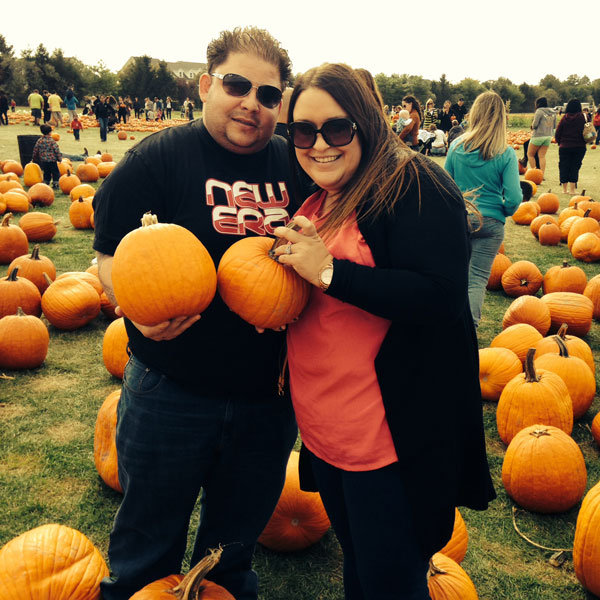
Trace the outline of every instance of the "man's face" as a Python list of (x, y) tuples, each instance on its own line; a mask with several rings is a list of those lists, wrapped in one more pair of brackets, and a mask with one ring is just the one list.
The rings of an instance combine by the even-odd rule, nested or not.
[[(200, 78), (200, 97), (203, 103), (203, 121), (213, 139), (226, 149), (239, 154), (249, 154), (257, 152), (266, 146), (273, 133), (281, 105), (271, 109), (265, 107), (257, 100), (257, 90), (253, 87), (247, 96), (235, 97), (228, 94), (223, 89), (222, 80), (205, 73)], [(224, 75), (229, 73), (238, 74), (250, 80), (254, 86), (271, 85), (281, 89), (280, 75), (277, 67), (252, 54), (232, 53), (225, 62), (213, 69), (214, 72)]]

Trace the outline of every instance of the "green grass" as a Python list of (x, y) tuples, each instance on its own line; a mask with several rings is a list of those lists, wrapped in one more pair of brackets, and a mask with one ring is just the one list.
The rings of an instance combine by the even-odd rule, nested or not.
[[(105, 370), (101, 357), (102, 337), (109, 322), (102, 316), (75, 332), (61, 332), (50, 326), (50, 349), (44, 365), (36, 370), (5, 373), (15, 379), (0, 380), (0, 515), (0, 545), (15, 536), (42, 523), (59, 522), (83, 531), (106, 556), (111, 524), (121, 497), (103, 484), (96, 473), (93, 462), (93, 430), (97, 412), (105, 397), (121, 384)], [(500, 477), (504, 448), (495, 428), (495, 403), (483, 404), (489, 458), (498, 497), (484, 513), (461, 508), (470, 535), (469, 550), (462, 565), (473, 580), (482, 599), (493, 600), (511, 599), (582, 600), (588, 597), (575, 578), (570, 557), (560, 569), (547, 562), (552, 553), (533, 548), (517, 535), (512, 526), (512, 502), (504, 491)], [(342, 597), (341, 553), (331, 530), (321, 542), (306, 551), (284, 556), (259, 547), (254, 565), (261, 578), (261, 599), (276, 600), (336, 599)], [(58, 272), (86, 269), (93, 257), (92, 232), (73, 229), (68, 218), (69, 199), (59, 193), (53, 205), (44, 210), (61, 219), (58, 234), (51, 242), (42, 244), (41, 252), (54, 260)], [(518, 525), (525, 534), (545, 546), (569, 548), (572, 543), (578, 506), (562, 515), (536, 515), (525, 512), (518, 514)], [(527, 228), (507, 220), (505, 250), (511, 260), (526, 259), (535, 262), (542, 272), (570, 257), (565, 245), (554, 248), (540, 246)], [(91, 151), (109, 151), (117, 161), (134, 142), (117, 140), (115, 134), (109, 134), (108, 143), (100, 145), (98, 129), (85, 130), (79, 143), (61, 129), (60, 149), (73, 154), (85, 146)], [(599, 452), (587, 428), (600, 408), (598, 397), (587, 415), (575, 425), (573, 436), (582, 449), (588, 469), (588, 488), (600, 480)], [(512, 300), (500, 292), (487, 293), (479, 334), (481, 348), (486, 346), (501, 329), (502, 316)], [(581, 170), (581, 183), (593, 197), (600, 198), (600, 150), (588, 150)], [(18, 158), (16, 136), (38, 131), (22, 126), (0, 127), (0, 159)], [(557, 173), (558, 151), (553, 144), (548, 154), (547, 180), (540, 188), (559, 191)], [(600, 359), (600, 325), (595, 323), (586, 339)], [(599, 273), (598, 264), (579, 264), (590, 277)], [(559, 194), (563, 208), (570, 197)], [(198, 519), (197, 510), (192, 517), (192, 531)], [(7, 272), (3, 265), (0, 276)], [(435, 158), (442, 165), (444, 158)]]

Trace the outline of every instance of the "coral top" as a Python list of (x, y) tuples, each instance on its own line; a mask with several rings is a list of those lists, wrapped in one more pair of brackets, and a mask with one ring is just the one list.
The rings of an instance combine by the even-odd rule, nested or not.
[[(297, 420), (303, 442), (311, 452), (323, 460), (339, 468), (350, 471), (362, 471), (378, 469), (398, 460), (387, 421), (375, 369), (374, 361), (390, 325), (389, 321), (332, 297), (313, 286), (309, 302), (298, 321), (288, 326), (287, 338), (291, 393)], [(331, 254), (338, 259), (346, 259), (362, 265), (374, 266), (372, 254), (360, 232), (354, 216), (338, 233), (325, 242)], [(306, 201), (298, 212), (318, 224), (326, 192), (317, 192)]]

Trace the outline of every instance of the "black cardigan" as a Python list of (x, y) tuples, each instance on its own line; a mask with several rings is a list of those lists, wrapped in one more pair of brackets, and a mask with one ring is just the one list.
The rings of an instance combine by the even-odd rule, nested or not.
[[(484, 510), (495, 495), (486, 457), (479, 375), (478, 347), (467, 295), (470, 243), (464, 202), (460, 191), (448, 174), (429, 159), (418, 155), (419, 183), (413, 181), (391, 215), (361, 220), (359, 211), (358, 226), (374, 256), (375, 267), (364, 266), (345, 260), (334, 259), (334, 275), (327, 294), (391, 321), (391, 325), (378, 353), (375, 364), (388, 423), (411, 498), (425, 557), (444, 547), (452, 532), (455, 505)], [(313, 489), (305, 452), (301, 467), (302, 486), (306, 489)]]

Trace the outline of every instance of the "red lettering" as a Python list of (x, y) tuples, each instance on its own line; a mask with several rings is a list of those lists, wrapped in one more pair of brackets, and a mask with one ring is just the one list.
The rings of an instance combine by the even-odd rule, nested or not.
[(237, 207), (216, 206), (213, 210), (212, 216), (213, 220), (213, 225), (219, 233), (234, 235), (239, 234), (238, 226), (237, 211)]
[(266, 233), (270, 235), (274, 235), (274, 228), (287, 225), (290, 219), (287, 210), (280, 208), (267, 208), (263, 210), (265, 214), (264, 223), (264, 228)]
[(256, 208), (256, 204), (255, 191), (258, 186), (241, 181), (238, 181), (233, 184), (233, 197), (236, 205), (242, 208), (250, 207), (251, 208)]
[(211, 178), (207, 180), (205, 185), (206, 193), (206, 201), (208, 206), (214, 206), (215, 202), (213, 189), (215, 188), (224, 190), (225, 194), (226, 194), (228, 206), (233, 207), (234, 205), (234, 200), (232, 188), (229, 184)]
[(265, 230), (263, 224), (263, 216), (261, 212), (255, 209), (247, 208), (243, 208), (238, 211), (238, 228), (240, 233), (244, 235), (247, 231), (251, 231), (259, 235), (265, 235)]
[(285, 182), (279, 182), (278, 184), (281, 195), (281, 200), (277, 200), (272, 183), (265, 183), (267, 201), (263, 203), (258, 186), (255, 186), (255, 193), (259, 207), (264, 209), (268, 208), (285, 207), (289, 205), (289, 194), (288, 194)]

